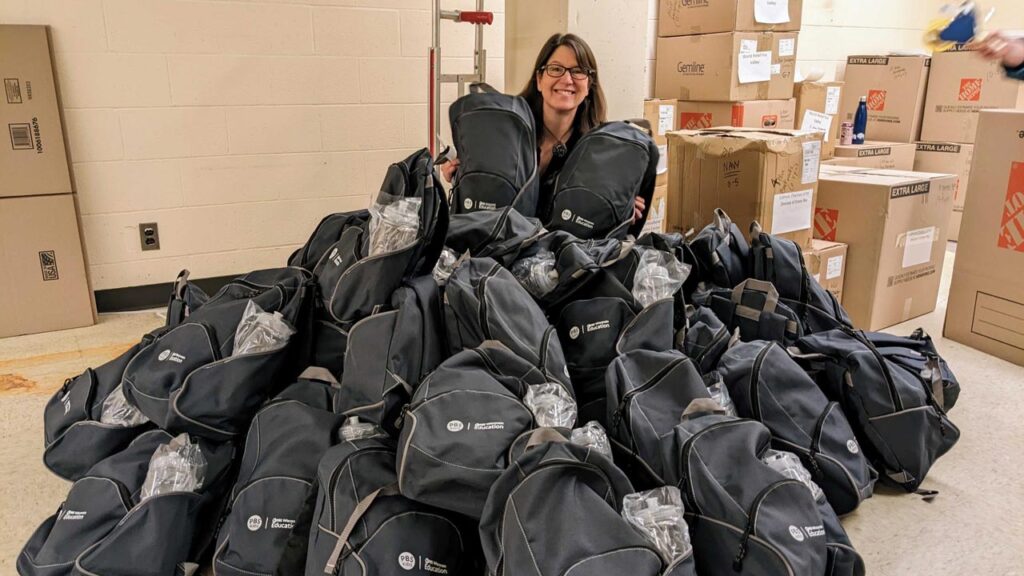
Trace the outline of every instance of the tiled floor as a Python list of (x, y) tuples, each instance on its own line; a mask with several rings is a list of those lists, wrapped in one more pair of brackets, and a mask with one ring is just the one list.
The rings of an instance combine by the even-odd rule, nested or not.
[[(948, 253), (938, 308), (934, 313), (893, 328), (893, 333), (908, 333), (917, 326), (924, 326), (958, 375), (964, 391), (950, 416), (963, 432), (960, 443), (934, 467), (924, 486), (941, 492), (930, 504), (915, 496), (880, 489), (844, 522), (856, 547), (864, 555), (870, 576), (953, 575), (1024, 575), (1024, 422), (1018, 401), (1024, 402), (1024, 369), (940, 338), (953, 253)], [(13, 574), (16, 555), (35, 527), (58, 507), (69, 485), (49, 473), (42, 465), (42, 409), (47, 399), (67, 378), (117, 355), (147, 331), (163, 323), (157, 312), (103, 315), (97, 327), (0, 340), (0, 528), (5, 536), (0, 542), (0, 574)]]

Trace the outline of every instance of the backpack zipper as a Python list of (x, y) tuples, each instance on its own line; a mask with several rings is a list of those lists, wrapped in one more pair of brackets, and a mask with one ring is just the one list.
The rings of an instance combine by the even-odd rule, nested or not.
[[(681, 449), (680, 465), (688, 467), (689, 456), (695, 442), (699, 438), (710, 431), (730, 425), (734, 425), (745, 422), (743, 420), (737, 419), (714, 423), (699, 431), (685, 441)], [(700, 508), (697, 504), (692, 484), (692, 480), (688, 474), (682, 474), (684, 470), (678, 470), (683, 477), (684, 491), (690, 504), (699, 513)]]
[(818, 464), (816, 459), (819, 452), (819, 442), (824, 423), (828, 416), (835, 407), (836, 402), (829, 402), (824, 410), (817, 420), (812, 438), (812, 441), (808, 452), (813, 474), (816, 480), (821, 479), (824, 475)]
[(758, 354), (755, 358), (751, 372), (749, 387), (749, 393), (752, 413), (760, 423), (764, 421), (763, 417), (760, 410), (759, 394), (758, 385), (761, 368), (765, 357), (772, 347), (774, 343), (768, 343)]
[(374, 453), (390, 453), (394, 454), (394, 451), (383, 448), (369, 448), (360, 450), (358, 446), (355, 447), (357, 451), (350, 454), (343, 459), (332, 471), (328, 484), (328, 501), (330, 509), (330, 526), (331, 530), (336, 530), (335, 505), (335, 497), (337, 482), (343, 469), (350, 464), (350, 460), (354, 457), (358, 455)]
[(635, 450), (635, 443), (631, 432), (628, 427), (629, 417), (627, 406), (632, 400), (637, 395), (648, 390), (656, 385), (667, 375), (679, 365), (689, 360), (686, 356), (676, 359), (660, 370), (651, 378), (642, 385), (627, 392), (623, 395), (612, 417), (612, 430), (614, 433), (623, 422), (627, 423), (626, 431), (629, 435), (631, 444)]
[(891, 374), (884, 358), (870, 342), (861, 334), (855, 330), (844, 328), (842, 330), (855, 339), (866, 346), (872, 354), (880, 367), (889, 389), (893, 402), (895, 412), (904, 411), (902, 400), (898, 393)]
[(737, 554), (733, 561), (732, 569), (736, 572), (741, 572), (743, 568), (743, 562), (748, 550), (749, 540), (754, 530), (759, 510), (762, 502), (773, 490), (784, 484), (797, 483), (803, 485), (798, 480), (786, 479), (770, 484), (760, 491), (751, 504), (752, 509), (748, 513), (748, 522), (740, 540), (740, 546)]
[(485, 296), (486, 284), (489, 279), (497, 275), (501, 267), (496, 264), (481, 279), (476, 288), (476, 295), (479, 303), (478, 312), (478, 320), (485, 339), (491, 339), (490, 331), (486, 320), (487, 316), (486, 311), (486, 301)]

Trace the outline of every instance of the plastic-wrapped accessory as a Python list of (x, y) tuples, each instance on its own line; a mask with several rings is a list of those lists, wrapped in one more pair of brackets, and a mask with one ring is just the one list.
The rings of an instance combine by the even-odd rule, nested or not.
[(207, 464), (199, 445), (191, 442), (188, 435), (183, 433), (157, 448), (152, 456), (141, 492), (141, 499), (145, 500), (153, 496), (175, 492), (196, 491), (203, 485)]
[(403, 249), (415, 242), (420, 226), (420, 214), (422, 198), (414, 198), (398, 197), (382, 194), (370, 209), (368, 257), (383, 254)]
[(445, 247), (440, 254), (438, 259), (432, 271), (432, 275), (435, 281), (439, 285), (445, 285), (448, 279), (453, 272), (459, 261), (459, 257), (452, 249)]
[(605, 429), (596, 421), (590, 421), (583, 426), (572, 430), (571, 435), (571, 442), (594, 450), (605, 455), (609, 458), (613, 458), (610, 444)]
[(800, 481), (809, 489), (813, 497), (817, 502), (823, 493), (820, 487), (813, 481), (810, 473), (802, 464), (798, 457), (794, 454), (790, 452), (768, 449), (762, 459), (762, 461), (788, 478)]
[(654, 490), (626, 495), (623, 500), (622, 517), (655, 545), (667, 564), (671, 563), (688, 555), (692, 549), (689, 532), (684, 516), (684, 509), (679, 489), (673, 486), (665, 486)]
[(122, 427), (132, 427), (141, 425), (150, 421), (144, 414), (135, 407), (127, 402), (121, 385), (118, 385), (107, 397), (104, 401), (101, 409), (100, 422), (104, 424), (114, 425)]
[(254, 301), (250, 300), (236, 329), (233, 352), (231, 356), (269, 351), (282, 348), (296, 331), (288, 323), (279, 312), (270, 313), (266, 312)]
[(690, 266), (679, 261), (675, 256), (670, 253), (647, 247), (638, 246), (633, 248), (639, 252), (640, 260), (634, 277), (632, 293), (634, 297), (645, 307), (659, 300), (670, 297), (681, 289), (691, 270)]
[(552, 427), (571, 428), (575, 423), (577, 415), (577, 405), (575, 401), (563, 386), (553, 383), (529, 385), (524, 400), (525, 404), (530, 408), (534, 415), (538, 427)]
[(537, 298), (542, 297), (553, 290), (557, 285), (559, 276), (555, 266), (555, 254), (549, 250), (542, 249), (535, 255), (518, 260), (513, 264), (511, 272), (527, 290), (532, 295)]
[(716, 401), (729, 416), (737, 417), (738, 415), (733, 402), (727, 388), (719, 375), (714, 383), (708, 387), (708, 391), (712, 399)]
[(342, 440), (348, 441), (366, 438), (376, 437), (386, 435), (383, 429), (372, 423), (368, 422), (363, 422), (357, 417), (349, 417), (340, 429), (339, 434)]

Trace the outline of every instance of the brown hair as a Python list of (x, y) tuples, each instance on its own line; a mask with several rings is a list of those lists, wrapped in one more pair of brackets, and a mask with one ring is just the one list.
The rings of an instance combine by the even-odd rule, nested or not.
[(606, 121), (606, 105), (598, 74), (596, 59), (589, 45), (581, 38), (572, 33), (562, 34), (556, 33), (547, 40), (540, 50), (530, 79), (519, 95), (527, 100), (533, 112), (537, 128), (538, 142), (541, 138), (543, 118), (543, 97), (537, 86), (537, 76), (559, 46), (567, 46), (575, 53), (578, 65), (591, 71), (588, 94), (577, 109), (573, 124), (574, 129), (580, 134), (586, 133)]

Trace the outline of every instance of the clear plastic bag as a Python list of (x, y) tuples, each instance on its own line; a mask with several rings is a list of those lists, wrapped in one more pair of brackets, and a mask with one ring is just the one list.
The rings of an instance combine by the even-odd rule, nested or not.
[(823, 494), (822, 490), (813, 480), (810, 473), (795, 454), (785, 451), (779, 451), (768, 449), (762, 459), (763, 462), (782, 474), (787, 477), (802, 482), (810, 491), (815, 501), (819, 500)]
[(340, 438), (346, 441), (382, 436), (386, 434), (383, 429), (372, 423), (368, 422), (363, 422), (357, 417), (349, 417), (345, 422), (339, 431)]
[(571, 442), (575, 444), (590, 448), (598, 452), (603, 454), (609, 458), (613, 458), (609, 440), (605, 429), (596, 421), (590, 421), (583, 426), (572, 430), (571, 435)]
[(737, 417), (738, 415), (734, 404), (726, 386), (719, 375), (714, 383), (709, 386), (708, 389), (712, 399), (716, 401), (729, 416)]
[(640, 255), (639, 263), (634, 277), (632, 293), (635, 298), (645, 307), (659, 300), (670, 297), (680, 289), (689, 275), (691, 270), (690, 266), (679, 261), (675, 256), (670, 253), (647, 247), (638, 246), (634, 248)]
[(684, 509), (679, 489), (671, 485), (644, 492), (629, 494), (624, 497), (622, 513), (623, 518), (654, 544), (668, 565), (690, 554), (692, 547), (687, 524), (684, 518)]
[(368, 257), (387, 253), (402, 249), (414, 243), (420, 227), (420, 211), (422, 202), (421, 198), (398, 197), (382, 194), (370, 209)]
[(524, 401), (534, 414), (538, 427), (552, 427), (571, 428), (575, 424), (577, 413), (577, 404), (566, 389), (562, 385), (554, 383), (529, 385)]
[(114, 425), (127, 428), (141, 425), (150, 421), (142, 412), (128, 402), (123, 392), (122, 386), (118, 385), (107, 397), (104, 401), (101, 409), (100, 422), (104, 424)]
[(537, 298), (542, 297), (553, 290), (557, 285), (559, 277), (556, 267), (555, 254), (549, 250), (542, 249), (535, 255), (518, 260), (513, 264), (511, 272), (531, 295)]
[(288, 323), (279, 312), (270, 313), (266, 312), (252, 300), (250, 300), (236, 329), (233, 352), (232, 356), (273, 350), (283, 347), (296, 331)]
[(459, 261), (459, 257), (452, 249), (445, 247), (440, 254), (438, 259), (432, 271), (432, 275), (436, 283), (441, 286), (445, 285), (448, 279), (454, 271)]
[(153, 496), (175, 492), (195, 491), (202, 487), (205, 477), (207, 463), (198, 444), (191, 443), (188, 434), (182, 433), (167, 443), (160, 446), (154, 451), (141, 492), (141, 499), (145, 500)]

